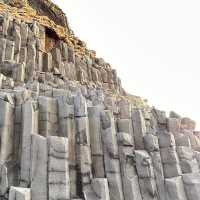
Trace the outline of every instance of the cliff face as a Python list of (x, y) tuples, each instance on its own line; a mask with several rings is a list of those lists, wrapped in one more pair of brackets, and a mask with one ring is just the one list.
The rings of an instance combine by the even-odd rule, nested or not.
[(70, 29), (65, 15), (59, 8), (48, 0), (22, 1), (13, 0), (0, 2), (0, 126), (0, 200), (67, 200), (71, 199), (102, 200), (200, 200), (200, 134), (195, 129), (195, 122), (188, 118), (183, 118), (174, 112), (171, 112), (169, 117), (162, 111), (150, 107), (139, 97), (128, 95), (123, 89), (120, 81), (115, 70), (101, 58), (96, 58), (94, 51), (88, 50), (84, 42), (77, 38)]

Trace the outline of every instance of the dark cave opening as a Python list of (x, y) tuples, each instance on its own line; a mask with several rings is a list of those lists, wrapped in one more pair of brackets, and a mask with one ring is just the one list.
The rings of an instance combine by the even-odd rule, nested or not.
[(48, 52), (50, 51), (56, 46), (60, 39), (59, 38), (55, 31), (51, 30), (53, 29), (47, 28), (46, 27), (45, 34), (45, 51)]

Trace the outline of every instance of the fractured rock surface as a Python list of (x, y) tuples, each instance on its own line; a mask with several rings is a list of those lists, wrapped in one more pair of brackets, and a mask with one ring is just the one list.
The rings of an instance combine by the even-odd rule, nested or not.
[[(54, 27), (50, 27), (30, 18), (28, 22), (16, 15), (0, 13), (0, 200), (153, 200), (200, 200), (200, 133), (195, 130), (195, 122), (188, 118), (183, 118), (174, 112), (170, 113), (168, 118), (164, 112), (148, 106), (138, 97), (126, 94), (122, 87), (116, 72), (111, 66), (102, 59), (86, 54), (82, 55), (81, 47), (85, 48), (82, 42), (76, 39), (73, 46), (60, 37)], [(0, 6), (8, 6), (10, 12), (17, 8), (17, 12), (28, 5), (37, 11), (37, 15), (43, 15), (53, 22), (69, 31), (67, 19), (62, 11), (48, 0), (10, 1), (3, 0)], [(80, 52), (76, 53), (78, 47)]]

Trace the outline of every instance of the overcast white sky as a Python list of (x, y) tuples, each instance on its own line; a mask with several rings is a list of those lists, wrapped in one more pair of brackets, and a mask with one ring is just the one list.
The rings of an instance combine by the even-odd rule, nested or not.
[(182, 115), (191, 117), (200, 123), (200, 30), (200, 0), (109, 0), (52, 0), (56, 3), (63, 9), (67, 16), (71, 26), (77, 36), (87, 42), (89, 48), (96, 50), (99, 57), (103, 57), (107, 61), (111, 63), (112, 67), (117, 69), (118, 73), (122, 80), (122, 83), (125, 89), (132, 94), (141, 96), (148, 99), (150, 104), (167, 111), (174, 110)]

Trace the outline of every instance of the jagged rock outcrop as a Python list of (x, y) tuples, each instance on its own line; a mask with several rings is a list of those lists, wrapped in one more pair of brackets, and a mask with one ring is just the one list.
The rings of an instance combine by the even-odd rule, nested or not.
[(0, 2), (0, 121), (0, 199), (6, 200), (100, 200), (200, 200), (200, 133), (195, 130), (195, 122), (188, 118), (183, 118), (172, 111), (168, 118), (165, 112), (150, 107), (140, 98), (125, 93), (115, 70), (101, 58), (96, 58), (94, 52), (87, 49), (84, 43), (73, 35), (68, 25), (67, 19), (62, 11), (48, 0), (26, 1), (11, 1)]

